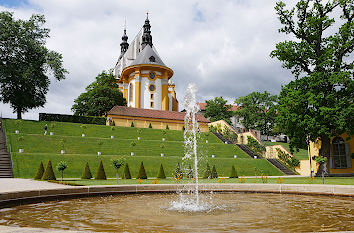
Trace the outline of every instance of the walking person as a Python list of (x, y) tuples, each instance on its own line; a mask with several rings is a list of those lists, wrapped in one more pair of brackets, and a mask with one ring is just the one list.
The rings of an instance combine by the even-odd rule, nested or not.
[(45, 124), (44, 129), (44, 135), (48, 134), (47, 133), (47, 124)]

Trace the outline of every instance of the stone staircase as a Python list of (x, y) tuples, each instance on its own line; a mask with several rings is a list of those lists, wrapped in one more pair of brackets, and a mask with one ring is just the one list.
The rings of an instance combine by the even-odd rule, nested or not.
[(296, 175), (296, 173), (295, 173), (291, 170), (285, 166), (280, 162), (276, 159), (272, 159), (268, 158), (267, 160), (273, 165), (285, 174), (288, 175)]
[(3, 131), (3, 127), (1, 127), (3, 124), (2, 119), (0, 119), (0, 124), (1, 122), (0, 129), (0, 178), (13, 178), (12, 164), (11, 160), (10, 153), (7, 153), (5, 132)]
[(223, 134), (215, 132), (212, 133), (220, 140), (224, 143), (226, 142), (226, 144), (234, 144), (232, 142), (224, 137)]
[(239, 148), (252, 158), (252, 159), (257, 158), (258, 158), (257, 154), (253, 151), (247, 146), (243, 144), (236, 144)]

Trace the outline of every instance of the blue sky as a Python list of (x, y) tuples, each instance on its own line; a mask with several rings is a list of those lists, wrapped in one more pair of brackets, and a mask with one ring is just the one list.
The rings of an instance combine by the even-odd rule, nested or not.
[[(14, 12), (16, 18), (28, 19), (34, 13), (44, 14), (46, 19), (45, 27), (50, 28), (50, 37), (47, 41), (47, 47), (62, 54), (65, 68), (70, 72), (65, 80), (59, 82), (52, 79), (45, 107), (31, 110), (22, 116), (26, 119), (38, 119), (38, 112), (72, 114), (70, 109), (74, 101), (96, 77), (101, 71), (113, 68), (120, 54), (120, 45), (125, 19), (127, 24), (128, 43), (130, 43), (143, 25), (148, 9), (153, 41), (154, 45), (165, 64), (174, 70), (173, 80), (176, 85), (177, 98), (181, 104), (188, 82), (195, 82), (198, 88), (198, 100), (201, 102), (221, 95), (231, 103), (237, 98), (248, 94), (253, 91), (268, 91), (274, 94), (279, 94), (281, 86), (294, 79), (289, 71), (283, 69), (280, 62), (269, 57), (270, 52), (274, 49), (276, 43), (290, 38), (277, 32), (280, 25), (274, 10), (275, 1), (249, 0), (245, 1), (235, 0), (153, 0), (132, 0), (128, 1), (114, 0), (0, 0), (0, 11), (7, 10)], [(9, 105), (0, 103), (0, 111), (4, 117), (16, 117)], [(288, 5), (293, 5), (297, 0), (287, 0)]]

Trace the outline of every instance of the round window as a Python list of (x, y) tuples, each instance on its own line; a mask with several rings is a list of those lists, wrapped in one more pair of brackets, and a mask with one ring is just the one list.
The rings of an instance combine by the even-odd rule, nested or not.
[(150, 92), (151, 91), (155, 91), (155, 85), (151, 84), (149, 87)]
[(155, 73), (152, 72), (150, 73), (149, 74), (150, 79), (154, 79), (155, 77)]

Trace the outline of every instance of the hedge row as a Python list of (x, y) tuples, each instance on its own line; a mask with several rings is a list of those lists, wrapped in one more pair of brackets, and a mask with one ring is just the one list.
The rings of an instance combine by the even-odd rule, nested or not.
[(105, 125), (106, 123), (106, 118), (104, 117), (81, 116), (73, 115), (57, 114), (39, 113), (39, 121), (49, 121), (66, 122), (79, 123), (86, 124), (90, 124)]

